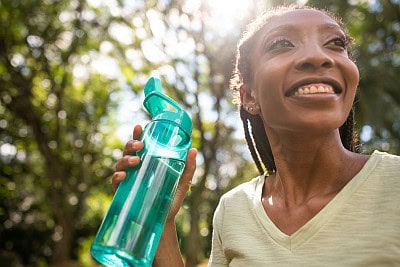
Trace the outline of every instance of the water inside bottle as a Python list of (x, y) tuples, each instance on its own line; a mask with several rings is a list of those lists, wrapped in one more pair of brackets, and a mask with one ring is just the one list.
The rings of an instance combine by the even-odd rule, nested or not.
[(184, 162), (173, 159), (154, 157), (147, 155), (142, 160), (141, 167), (128, 170), (126, 179), (121, 183), (92, 247), (92, 255), (100, 262), (107, 266), (150, 266), (156, 250), (163, 228), (164, 223), (170, 209), (177, 185), (177, 181), (184, 168)]

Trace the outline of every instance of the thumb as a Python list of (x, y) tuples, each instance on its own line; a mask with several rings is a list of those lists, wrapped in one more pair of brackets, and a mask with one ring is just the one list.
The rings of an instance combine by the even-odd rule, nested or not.
[(181, 194), (181, 196), (176, 196), (183, 201), (183, 200), (187, 193), (191, 185), (191, 182), (194, 175), (194, 173), (196, 169), (196, 165), (197, 149), (193, 148), (192, 147), (189, 151), (187, 156), (185, 168), (182, 174), (178, 184), (177, 194)]

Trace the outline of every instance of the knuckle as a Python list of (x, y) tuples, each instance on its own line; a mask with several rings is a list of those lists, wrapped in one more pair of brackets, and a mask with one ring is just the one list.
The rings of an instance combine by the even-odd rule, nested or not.
[(124, 149), (124, 155), (128, 154), (131, 150), (132, 152), (133, 146), (133, 142), (135, 141), (131, 140), (127, 142)]
[[(115, 166), (114, 170), (117, 171), (119, 170), (120, 162), (119, 160), (115, 165)], [(113, 176), (114, 178), (114, 175), (117, 173), (114, 173)]]

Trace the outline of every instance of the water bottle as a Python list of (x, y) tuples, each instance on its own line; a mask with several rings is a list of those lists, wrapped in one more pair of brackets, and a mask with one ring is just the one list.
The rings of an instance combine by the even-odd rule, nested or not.
[(145, 97), (143, 105), (153, 118), (145, 127), (141, 136), (141, 140), (144, 144), (144, 148), (136, 154), (141, 158), (140, 165), (126, 169), (126, 178), (121, 182), (99, 229), (91, 247), (91, 254), (99, 262), (107, 266), (151, 266), (163, 229), (169, 211), (176, 191), (179, 178), (185, 166), (186, 157), (191, 144), (192, 121), (186, 111), (182, 110), (172, 99), (162, 93), (161, 81), (153, 77), (147, 81), (144, 89)]

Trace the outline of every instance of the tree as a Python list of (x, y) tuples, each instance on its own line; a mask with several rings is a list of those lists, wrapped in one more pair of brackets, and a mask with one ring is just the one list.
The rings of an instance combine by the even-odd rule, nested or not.
[(98, 33), (107, 33), (111, 17), (105, 17), (101, 10), (93, 8), (84, 1), (65, 1), (61, 0), (35, 1), (6, 1), (1, 2), (0, 21), (3, 26), (0, 30), (0, 100), (1, 128), (0, 141), (1, 155), (0, 168), (2, 184), (7, 185), (1, 189), (1, 250), (17, 252), (23, 263), (39, 263), (47, 259), (56, 265), (75, 257), (78, 238), (91, 235), (98, 220), (92, 220), (102, 214), (87, 214), (91, 208), (87, 204), (88, 195), (95, 193), (99, 194), (98, 187), (105, 188), (107, 178), (111, 176), (113, 163), (121, 154), (106, 148), (116, 143), (121, 144), (108, 132), (108, 140), (104, 138), (109, 116), (116, 104), (111, 98), (118, 88), (115, 78), (94, 71), (91, 65), (98, 64), (97, 57), (101, 43), (105, 40), (106, 36), (98, 36)]
[[(166, 89), (170, 95), (185, 106), (193, 115), (195, 129), (193, 137), (194, 145), (199, 148), (202, 167), (191, 196), (188, 200), (191, 212), (182, 218), (190, 218), (191, 229), (185, 242), (183, 250), (190, 264), (195, 265), (202, 256), (204, 247), (209, 247), (209, 241), (200, 246), (200, 228), (209, 229), (212, 213), (218, 196), (208, 199), (206, 193), (215, 187), (206, 183), (217, 183), (219, 188), (227, 187), (234, 171), (223, 171), (224, 165), (228, 165), (225, 156), (230, 154), (230, 159), (235, 160), (235, 153), (230, 153), (233, 127), (223, 123), (224, 117), (233, 112), (226, 89), (229, 61), (229, 56), (221, 57), (219, 48), (225, 41), (208, 46), (203, 18), (184, 10), (180, 2), (171, 1), (165, 6), (155, 1), (147, 1), (144, 5), (122, 10), (120, 2), (111, 7), (83, 1), (49, 1), (38, 3), (34, 1), (17, 2), (7, 1), (1, 4), (1, 23), (6, 26), (0, 32), (0, 52), (1, 142), (1, 178), (6, 186), (0, 192), (4, 198), (1, 203), (2, 213), (2, 251), (17, 253), (23, 263), (38, 263), (49, 260), (54, 266), (76, 256), (77, 242), (95, 233), (103, 213), (91, 212), (91, 208), (101, 209), (96, 202), (109, 199), (111, 195), (104, 180), (112, 174), (112, 165), (120, 155), (120, 150), (112, 148), (123, 146), (103, 127), (113, 123), (111, 113), (116, 104), (113, 100), (118, 87), (126, 87), (137, 93), (152, 70), (157, 70), (164, 78)], [(117, 60), (123, 78), (117, 81), (114, 76), (101, 70), (101, 50)], [(168, 19), (168, 37), (177, 39), (168, 46), (171, 39), (157, 33), (162, 27), (163, 19)], [(214, 106), (204, 105), (204, 99), (212, 101)], [(175, 45), (185, 50), (170, 50)], [(27, 234), (31, 236), (27, 239), (16, 238)], [(121, 33), (129, 36), (123, 40)], [(180, 21), (174, 24), (176, 17)]]

